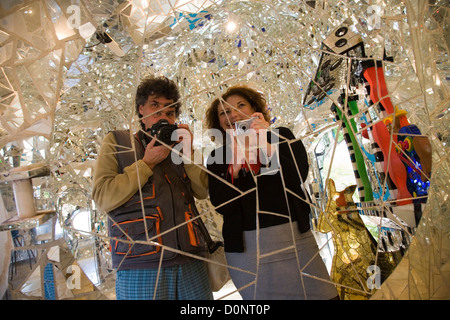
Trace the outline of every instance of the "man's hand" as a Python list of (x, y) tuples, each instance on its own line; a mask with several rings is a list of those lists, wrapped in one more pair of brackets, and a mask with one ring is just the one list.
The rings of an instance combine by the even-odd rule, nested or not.
[(169, 154), (171, 150), (171, 149), (163, 145), (155, 146), (156, 138), (154, 137), (147, 146), (144, 156), (142, 159), (149, 167), (149, 168), (153, 170), (153, 168), (165, 159), (166, 159)]
[(183, 146), (183, 151), (185, 147), (191, 149), (192, 149), (193, 139), (193, 135), (191, 131), (190, 130), (189, 125), (185, 124), (178, 124), (178, 129), (174, 131), (177, 133), (177, 139), (178, 139), (177, 143), (182, 143), (184, 147)]

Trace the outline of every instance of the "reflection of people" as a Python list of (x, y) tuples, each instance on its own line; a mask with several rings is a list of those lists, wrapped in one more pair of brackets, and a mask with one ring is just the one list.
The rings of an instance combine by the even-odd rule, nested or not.
[[(193, 164), (174, 164), (169, 155), (171, 149), (162, 144), (156, 145), (157, 138), (149, 137), (145, 132), (162, 119), (173, 125), (179, 113), (180, 106), (178, 90), (175, 83), (163, 77), (146, 78), (139, 86), (136, 93), (136, 111), (140, 118), (142, 130), (132, 136), (129, 131), (119, 130), (108, 133), (103, 142), (98, 158), (94, 174), (93, 198), (100, 209), (109, 213), (109, 231), (113, 268), (117, 268), (116, 289), (117, 299), (209, 299), (213, 298), (204, 261), (171, 251), (170, 248), (203, 256), (205, 251), (205, 244), (192, 218), (193, 194), (198, 198), (205, 198), (207, 194), (207, 176), (201, 169)], [(189, 130), (187, 125), (179, 124), (178, 128)], [(156, 242), (165, 246), (163, 250)]]
[[(211, 129), (220, 129), (228, 143), (212, 151), (208, 159), (209, 181), (210, 200), (218, 212), (223, 215), (223, 236), (227, 261), (231, 278), (241, 294), (244, 299), (332, 299), (338, 296), (336, 289), (329, 281), (329, 275), (319, 254), (317, 245), (309, 224), (310, 207), (302, 188), (302, 182), (306, 179), (309, 168), (306, 151), (301, 141), (296, 139), (289, 129), (282, 127), (267, 132), (269, 125), (265, 99), (259, 92), (244, 86), (230, 87), (221, 98), (215, 100), (208, 109), (206, 115), (207, 126)], [(237, 121), (255, 118), (250, 126), (258, 136), (266, 135), (268, 146), (263, 143), (258, 146), (264, 152), (258, 152), (255, 163), (251, 163), (248, 158), (252, 148), (243, 148), (239, 156), (238, 151), (242, 144), (232, 142), (236, 138), (231, 131)], [(263, 171), (269, 164), (272, 170)], [(278, 166), (272, 166), (273, 162), (279, 162)], [(262, 161), (265, 157), (271, 161)], [(279, 139), (279, 144), (273, 142)]]

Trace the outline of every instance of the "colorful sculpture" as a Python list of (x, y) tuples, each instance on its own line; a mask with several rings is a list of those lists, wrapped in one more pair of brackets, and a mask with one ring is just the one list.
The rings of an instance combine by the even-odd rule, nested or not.
[[(403, 206), (414, 202), (425, 202), (431, 169), (431, 148), (428, 139), (421, 135), (417, 127), (410, 124), (404, 115), (397, 114), (393, 125), (399, 126), (394, 129), (382, 120), (391, 119), (395, 112), (386, 84), (382, 61), (376, 60), (360, 59), (366, 57), (362, 40), (347, 21), (331, 32), (323, 42), (321, 59), (316, 73), (304, 97), (304, 106), (312, 110), (320, 105), (329, 103), (337, 119), (342, 121), (342, 127), (349, 152), (357, 185), (350, 186), (337, 193), (333, 180), (328, 180), (328, 203), (325, 211), (320, 214), (317, 229), (321, 232), (332, 232), (335, 249), (331, 274), (331, 278), (336, 284), (341, 299), (367, 299), (374, 293), (367, 283), (369, 278), (368, 267), (379, 267), (382, 282), (394, 269), (409, 240), (408, 232), (401, 228), (395, 232), (401, 235), (394, 240), (392, 230), (383, 226), (383, 219), (391, 221), (386, 216), (386, 211), (394, 211), (401, 206), (417, 216), (417, 206)], [(361, 218), (359, 214), (377, 217), (379, 236), (376, 241)], [(358, 107), (359, 95), (358, 89), (363, 82), (366, 92), (366, 106), (371, 106), (360, 112)], [(358, 140), (357, 119), (361, 120), (361, 135), (371, 141), (368, 152), (362, 148)], [(357, 187), (360, 199), (357, 207), (351, 198)], [(379, 200), (388, 202), (381, 211), (376, 205)], [(370, 116), (375, 112), (374, 121)]]
[(431, 145), (428, 137), (422, 135), (420, 129), (415, 125), (410, 123), (407, 118), (407, 112), (404, 110), (399, 110), (396, 106), (395, 121), (393, 116), (386, 118), (384, 122), (389, 129), (393, 131), (393, 139), (397, 144), (396, 152), (403, 163), (407, 172), (406, 184), (408, 191), (414, 196), (413, 202), (418, 203), (425, 203), (427, 199), (428, 191), (430, 184), (429, 179), (431, 175)]
[[(407, 177), (407, 172), (401, 160), (396, 152), (394, 143), (392, 143), (390, 133), (383, 121), (377, 121), (372, 127), (372, 133), (375, 140), (381, 149), (384, 156), (384, 172), (388, 172), (397, 189), (397, 200), (396, 205), (404, 205), (412, 203), (411, 199), (412, 197), (406, 185)], [(365, 69), (363, 73), (364, 79), (370, 84), (370, 96), (372, 103), (379, 103), (380, 109), (387, 115), (392, 114), (394, 110), (392, 103), (388, 95), (387, 87), (385, 81), (383, 68), (369, 60), (365, 65)]]
[[(373, 201), (373, 194), (362, 152), (354, 132), (357, 132), (355, 120), (348, 117), (338, 108), (333, 104), (331, 110), (335, 113), (338, 120), (342, 119), (342, 127), (346, 143), (349, 151), (350, 157), (354, 171), (356, 181), (358, 186), (358, 190), (360, 201), (363, 202)], [(357, 95), (352, 97), (348, 97), (349, 114), (358, 114), (357, 99)], [(339, 100), (343, 104), (345, 99), (344, 95), (341, 95)]]

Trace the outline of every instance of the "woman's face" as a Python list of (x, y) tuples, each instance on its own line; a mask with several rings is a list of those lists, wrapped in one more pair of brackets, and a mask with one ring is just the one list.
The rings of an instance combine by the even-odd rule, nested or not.
[(234, 129), (235, 122), (243, 120), (248, 120), (255, 110), (249, 102), (244, 98), (238, 95), (232, 95), (225, 100), (225, 102), (220, 102), (218, 106), (218, 113), (220, 125), (223, 130)]

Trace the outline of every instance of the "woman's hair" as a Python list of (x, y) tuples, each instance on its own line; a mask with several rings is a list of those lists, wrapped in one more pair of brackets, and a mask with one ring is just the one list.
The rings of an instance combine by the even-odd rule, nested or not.
[[(163, 97), (170, 100), (170, 99), (174, 101), (175, 112), (177, 117), (179, 116), (181, 106), (179, 90), (175, 82), (163, 76), (158, 77), (156, 76), (152, 76), (142, 80), (137, 89), (135, 99), (135, 110), (140, 119), (142, 116), (139, 112), (139, 107), (147, 102), (149, 96)], [(143, 126), (142, 121), (140, 126)]]
[(219, 129), (225, 136), (225, 131), (221, 128), (219, 118), (218, 109), (221, 102), (224, 101), (231, 96), (237, 95), (247, 100), (251, 105), (255, 111), (262, 113), (266, 121), (270, 122), (270, 117), (267, 108), (266, 101), (262, 93), (255, 90), (244, 85), (237, 85), (229, 88), (220, 98), (216, 98), (211, 104), (207, 110), (205, 117), (206, 127), (209, 129)]

